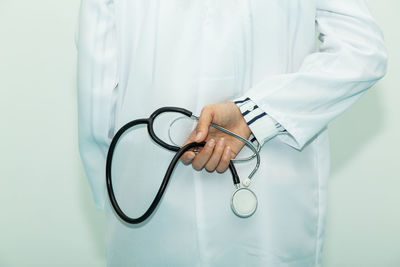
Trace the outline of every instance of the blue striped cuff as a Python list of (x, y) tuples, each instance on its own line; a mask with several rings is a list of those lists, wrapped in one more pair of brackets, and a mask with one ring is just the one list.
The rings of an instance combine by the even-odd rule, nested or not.
[(281, 131), (286, 130), (277, 122), (264, 111), (248, 97), (243, 98), (239, 98), (232, 101), (239, 107), (242, 114), (258, 143), (263, 144), (269, 140), (277, 135)]

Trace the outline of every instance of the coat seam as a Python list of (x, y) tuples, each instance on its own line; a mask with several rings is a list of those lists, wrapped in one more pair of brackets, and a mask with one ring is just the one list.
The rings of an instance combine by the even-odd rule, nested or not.
[(316, 198), (315, 205), (316, 215), (317, 224), (316, 222), (315, 243), (315, 266), (319, 266), (319, 261), (320, 253), (319, 249), (320, 245), (319, 239), (320, 240), (319, 232), (320, 230), (320, 182), (321, 177), (320, 164), (320, 159), (319, 150), (320, 136), (319, 134), (316, 138), (316, 142), (314, 147), (315, 155), (314, 159), (315, 161), (315, 165), (317, 172), (317, 176), (315, 192)]

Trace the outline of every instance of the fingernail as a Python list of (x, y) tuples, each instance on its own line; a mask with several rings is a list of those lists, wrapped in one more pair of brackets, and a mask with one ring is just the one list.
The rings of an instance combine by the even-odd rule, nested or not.
[(197, 142), (201, 140), (201, 138), (202, 132), (200, 131), (198, 132), (197, 133), (195, 138), (195, 142), (196, 140)]
[(187, 157), (190, 161), (191, 160), (195, 157), (195, 155), (191, 153), (187, 155)]
[(225, 149), (225, 154), (228, 155), (229, 155), (231, 150), (230, 146), (227, 146), (226, 151)]
[(215, 144), (215, 140), (214, 139), (210, 139), (208, 143), (209, 148), (210, 147), (213, 147)]
[(224, 144), (224, 138), (221, 138), (218, 143), (219, 146), (223, 146)]

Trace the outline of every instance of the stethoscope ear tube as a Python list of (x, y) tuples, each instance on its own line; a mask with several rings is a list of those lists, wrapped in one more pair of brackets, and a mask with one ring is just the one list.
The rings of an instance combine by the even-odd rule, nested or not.
[(112, 206), (119, 217), (126, 222), (136, 224), (143, 221), (148, 217), (142, 218), (143, 217), (135, 218), (131, 218), (124, 213), (119, 206), (115, 196), (112, 184), (112, 161), (114, 152), (117, 144), (121, 136), (128, 130), (133, 127), (137, 125), (144, 124), (148, 124), (148, 119), (139, 119), (130, 122), (121, 127), (115, 135), (111, 141), (107, 155), (106, 162), (106, 184), (109, 197)]
[(186, 109), (181, 108), (177, 107), (162, 107), (153, 112), (150, 116), (148, 126), (147, 126), (149, 134), (154, 141), (163, 147), (169, 150), (173, 151), (177, 151), (181, 148), (178, 146), (171, 145), (158, 138), (158, 137), (155, 133), (153, 128), (153, 124), (156, 117), (161, 114), (167, 112), (171, 112), (180, 113), (190, 118), (192, 116), (192, 112)]

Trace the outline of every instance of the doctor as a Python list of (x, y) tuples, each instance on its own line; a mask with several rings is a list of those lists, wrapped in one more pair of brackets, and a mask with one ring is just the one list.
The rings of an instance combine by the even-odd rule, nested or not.
[[(79, 142), (81, 155), (97, 207), (105, 210), (107, 225), (106, 243), (108, 266), (320, 266), (326, 210), (327, 181), (329, 172), (329, 157), (327, 125), (359, 99), (361, 95), (385, 75), (387, 58), (382, 35), (364, 0), (239, 0), (82, 0), (77, 38), (78, 59)], [(105, 158), (111, 138), (120, 127), (131, 120), (148, 116), (160, 106), (177, 106), (186, 108), (201, 116), (196, 128), (185, 127), (187, 140), (206, 140), (208, 145), (199, 153), (187, 152), (182, 159), (193, 167), (181, 163), (176, 169), (162, 201), (152, 217), (142, 225), (132, 226), (123, 223), (115, 214), (109, 204), (105, 189)], [(147, 208), (173, 155), (152, 143), (144, 130), (139, 129), (125, 136), (117, 148), (113, 172), (116, 193), (123, 209), (134, 218)], [(210, 122), (224, 126), (261, 145), (261, 164), (250, 187), (258, 196), (258, 211), (248, 219), (238, 218), (231, 212), (228, 201), (232, 193), (231, 176), (226, 170), (229, 159), (246, 152), (236, 140), (208, 128)], [(247, 176), (255, 165), (251, 162), (237, 165), (240, 177)], [(167, 136), (170, 118), (158, 121), (158, 132)], [(315, 41), (317, 29), (321, 45), (318, 51)]]

